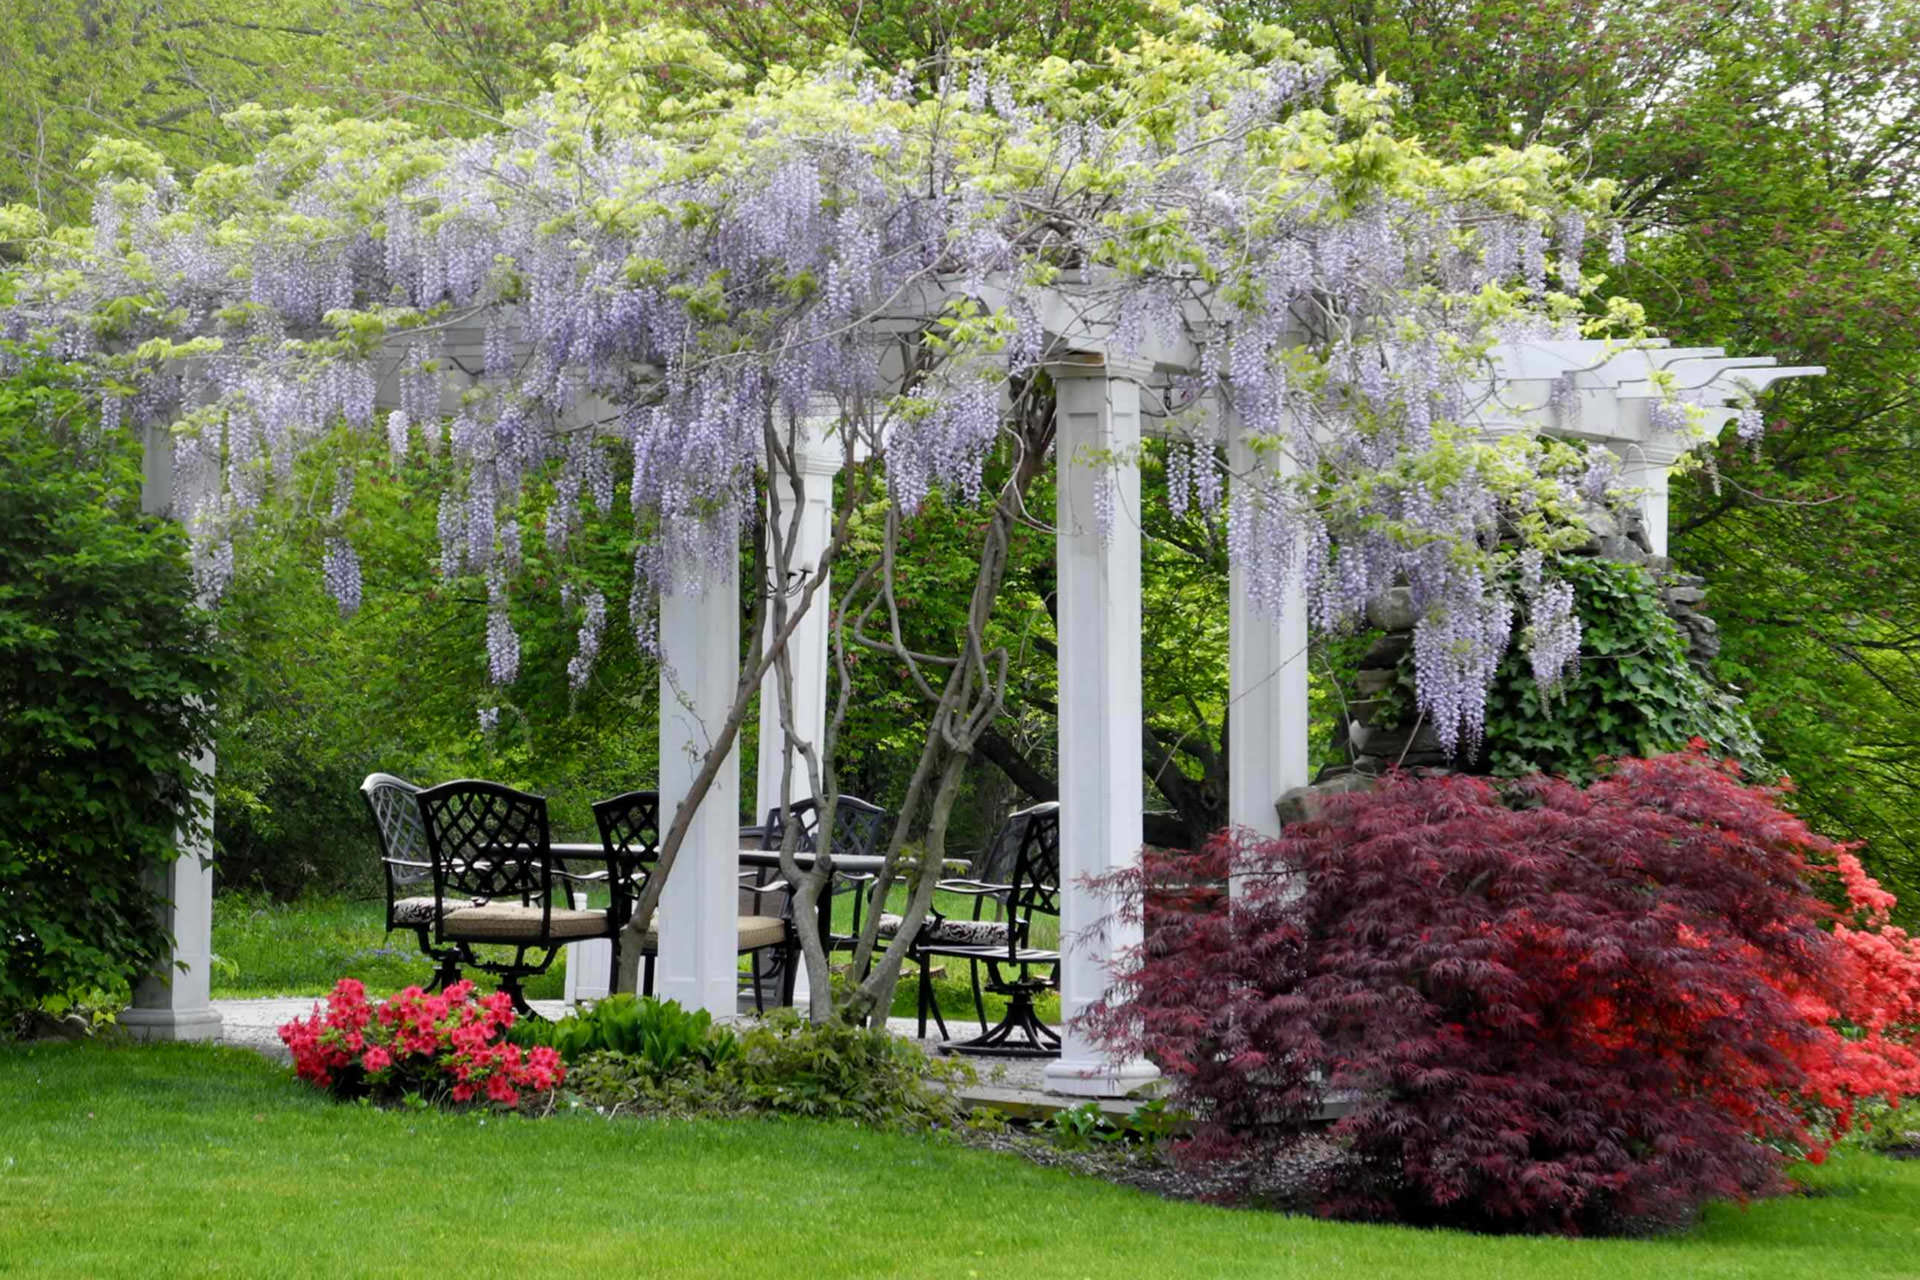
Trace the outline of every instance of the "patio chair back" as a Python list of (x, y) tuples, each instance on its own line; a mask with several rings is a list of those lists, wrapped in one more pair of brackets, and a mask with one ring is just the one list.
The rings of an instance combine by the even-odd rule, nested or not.
[[(841, 795), (836, 803), (832, 847), (835, 856), (877, 856), (884, 853), (894, 817), (885, 809), (858, 797)], [(867, 888), (877, 878), (872, 874), (836, 870), (829, 892), (834, 895), (854, 893), (852, 934), (832, 934), (826, 941), (829, 949), (850, 947), (861, 929)], [(797, 801), (785, 811), (801, 830), (796, 848), (801, 851), (817, 851), (821, 803), (813, 797)], [(770, 810), (763, 828), (762, 849), (779, 850), (785, 836), (781, 809)], [(777, 871), (769, 868), (757, 877), (759, 890), (787, 887)], [(782, 915), (790, 911), (790, 895)]]
[(659, 797), (657, 791), (630, 791), (616, 796), (594, 802), (592, 806), (604, 851), (617, 867), (610, 889), (615, 919), (623, 923), (630, 918), (632, 903), (643, 890), (658, 860), (661, 833)]
[(425, 831), (416, 799), (421, 788), (397, 776), (377, 772), (369, 775), (361, 785), (361, 793), (376, 826), (391, 901), (395, 887), (417, 884), (431, 877), (431, 864)]
[(1013, 846), (1012, 867), (1004, 882), (1009, 886), (1005, 900), (1009, 919), (1016, 923), (1008, 932), (1009, 954), (1017, 954), (1026, 944), (1033, 914), (1060, 915), (1059, 803), (1046, 802), (1012, 814), (1002, 829), (1013, 833), (1008, 840)]
[(463, 897), (482, 905), (507, 900), (549, 908), (554, 876), (546, 798), (495, 783), (469, 779), (449, 782), (420, 791), (416, 798), (430, 851), (436, 898)]
[[(892, 815), (883, 808), (857, 797), (842, 794), (836, 803), (833, 837), (833, 852), (837, 855), (867, 856), (883, 854), (892, 823)], [(816, 798), (806, 798), (793, 803), (785, 812), (801, 830), (797, 848), (803, 851), (816, 851), (821, 804)], [(763, 829), (763, 849), (781, 848), (785, 832), (781, 808), (769, 809)]]
[(1009, 884), (1013, 879), (1019, 857), (1029, 829), (1037, 817), (1057, 823), (1057, 802), (1050, 802), (1012, 813), (998, 827), (989, 843), (975, 855), (969, 871), (969, 879), (990, 884)]

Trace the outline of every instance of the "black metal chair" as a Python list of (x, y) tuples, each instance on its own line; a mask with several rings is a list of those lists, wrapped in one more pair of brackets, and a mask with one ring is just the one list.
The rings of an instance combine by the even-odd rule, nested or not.
[(396, 776), (378, 772), (368, 775), (360, 788), (379, 837), (386, 894), (386, 930), (412, 929), (421, 951), (436, 967), (427, 989), (437, 990), (460, 980), (458, 949), (434, 944), (432, 933), (440, 905), (436, 897), (415, 892), (421, 886), (431, 889), (432, 866), (424, 827), (416, 799), (421, 787)]
[[(884, 853), (894, 820), (892, 813), (859, 797), (843, 795), (836, 801), (832, 848), (836, 856), (878, 856)], [(784, 838), (786, 819), (800, 827), (797, 850), (817, 853), (821, 803), (813, 797), (794, 802), (785, 812), (778, 808), (769, 810), (762, 831), (762, 849), (779, 850)], [(861, 930), (868, 893), (877, 876), (872, 873), (835, 870), (831, 891), (835, 896), (852, 892), (854, 908), (851, 934), (834, 934), (823, 940), (829, 950), (850, 949)], [(767, 878), (764, 886), (771, 887), (778, 881)]]
[[(611, 883), (619, 878), (616, 861), (609, 856), (605, 872), (591, 877), (569, 872), (553, 854), (545, 798), (484, 780), (457, 780), (419, 791), (415, 798), (426, 837), (434, 884), (436, 944), (453, 949), (462, 965), (495, 975), (517, 1009), (532, 1015), (522, 987), (524, 979), (544, 973), (567, 942), (618, 935), (615, 916), (608, 910), (571, 906), (573, 887), (603, 879)], [(475, 950), (483, 945), (512, 949), (510, 961)]]
[[(658, 793), (653, 791), (631, 791), (592, 804), (605, 854), (614, 868), (611, 910), (617, 918), (614, 964), (608, 987), (613, 989), (618, 970), (618, 931), (630, 921), (635, 904), (657, 862), (660, 833)], [(737, 951), (751, 957), (756, 1010), (765, 1012), (760, 965), (762, 952), (777, 949), (780, 968), (767, 971), (781, 981), (781, 1004), (792, 1004), (797, 944), (790, 920), (790, 897), (783, 884), (748, 889), (743, 883), (741, 908), (737, 921)], [(642, 940), (643, 994), (653, 994), (659, 935), (656, 921)], [(778, 909), (767, 913), (765, 898), (773, 896), (784, 898)]]
[[(1031, 923), (1035, 915), (1059, 916), (1059, 803), (1049, 801), (1011, 815), (976, 864), (979, 875), (939, 882), (938, 890), (974, 898), (973, 920), (955, 920), (933, 911), (916, 935), (908, 953), (919, 968), (919, 1037), (924, 1038), (930, 1012), (949, 1051), (1002, 1056), (1053, 1056), (1059, 1053), (1060, 1037), (1038, 1017), (1034, 1000), (1057, 983), (1059, 951), (1030, 946)], [(974, 995), (984, 1032), (971, 1040), (952, 1041), (931, 989), (932, 957), (967, 959), (974, 968)], [(982, 964), (989, 970), (985, 990), (1008, 997), (1008, 1010), (999, 1023), (988, 1029), (977, 968)], [(982, 911), (988, 902), (995, 903), (1000, 919), (982, 919)], [(1035, 968), (1051, 967), (1046, 977), (1034, 976)]]
[[(994, 946), (1005, 945), (1008, 935), (1005, 906), (1006, 890), (1013, 877), (1020, 849), (1030, 823), (1038, 816), (1057, 823), (1057, 803), (1049, 802), (1013, 813), (998, 827), (990, 841), (967, 858), (968, 870), (966, 876), (938, 881), (936, 889), (973, 897), (971, 919), (948, 918), (935, 904), (916, 937), (918, 942)], [(988, 1022), (980, 977), (980, 960), (974, 959), (968, 965), (972, 996), (982, 1033), (987, 1032)], [(895, 938), (904, 920), (896, 913), (882, 914), (878, 934), (883, 939)], [(923, 1001), (919, 1034), (925, 1037), (926, 1007)]]

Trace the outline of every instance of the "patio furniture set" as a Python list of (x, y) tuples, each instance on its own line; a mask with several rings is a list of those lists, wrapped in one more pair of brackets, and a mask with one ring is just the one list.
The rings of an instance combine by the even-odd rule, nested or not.
[[(522, 984), (547, 970), (563, 946), (590, 939), (611, 939), (611, 990), (620, 966), (621, 937), (657, 864), (662, 831), (658, 793), (633, 790), (592, 804), (599, 843), (554, 842), (545, 797), (471, 778), (423, 788), (393, 775), (375, 772), (361, 786), (378, 835), (386, 881), (387, 929), (411, 929), (434, 968), (433, 989), (458, 981), (462, 967), (491, 974), (521, 1012), (531, 1015)], [(1060, 1036), (1038, 1016), (1035, 1000), (1058, 982), (1059, 951), (1031, 945), (1033, 918), (1059, 914), (1059, 805), (1047, 802), (1012, 814), (958, 876), (938, 882), (939, 892), (971, 900), (971, 919), (930, 911), (907, 953), (917, 967), (919, 1034), (924, 1040), (930, 1015), (948, 1051), (1005, 1056), (1055, 1056)], [(777, 989), (778, 1004), (792, 1004), (799, 959), (792, 886), (781, 877), (779, 852), (789, 823), (798, 824), (797, 857), (804, 868), (818, 856), (819, 803), (808, 798), (768, 813), (762, 825), (741, 828), (737, 941), (756, 1010), (764, 1012), (768, 987)], [(820, 936), (832, 951), (853, 949), (894, 815), (864, 800), (844, 795), (837, 804), (831, 852), (834, 882), (819, 904)], [(969, 1039), (952, 1039), (931, 987), (934, 965), (940, 960), (967, 961), (981, 1033)], [(642, 993), (652, 994), (660, 937), (657, 918), (641, 942)], [(833, 931), (834, 898), (850, 897), (853, 921), (848, 934)], [(989, 1027), (985, 993), (1006, 997), (1006, 1015)], [(896, 936), (904, 921), (886, 912), (875, 930), (883, 942)]]

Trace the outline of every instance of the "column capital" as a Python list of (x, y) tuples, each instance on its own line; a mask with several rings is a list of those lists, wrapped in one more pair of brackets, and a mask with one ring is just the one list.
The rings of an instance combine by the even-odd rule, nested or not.
[(1064, 353), (1042, 364), (1055, 381), (1072, 378), (1100, 378), (1144, 381), (1152, 376), (1156, 368), (1152, 360), (1097, 351), (1076, 351)]

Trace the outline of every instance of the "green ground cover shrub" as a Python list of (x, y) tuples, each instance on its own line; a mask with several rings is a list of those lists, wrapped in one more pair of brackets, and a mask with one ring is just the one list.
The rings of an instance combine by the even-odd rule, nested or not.
[(851, 1121), (888, 1130), (952, 1129), (966, 1121), (966, 1113), (946, 1086), (972, 1074), (965, 1063), (930, 1058), (916, 1047), (883, 1031), (836, 1022), (809, 1025), (792, 1010), (782, 1010), (737, 1032), (708, 1026), (702, 1013), (689, 1014), (672, 1004), (642, 1001), (637, 1021), (657, 1027), (637, 1051), (589, 1049), (570, 1059), (566, 1091), (597, 1110), (707, 1117), (776, 1114)]

